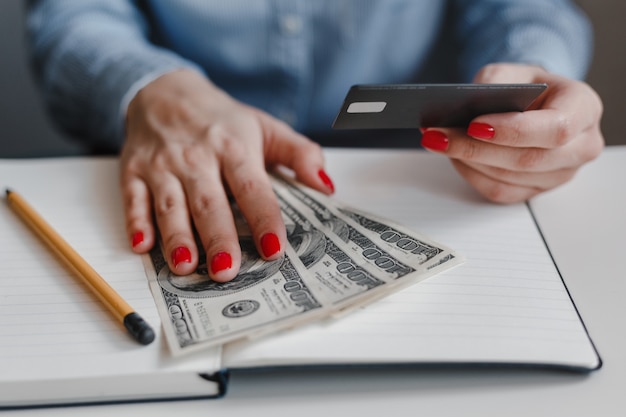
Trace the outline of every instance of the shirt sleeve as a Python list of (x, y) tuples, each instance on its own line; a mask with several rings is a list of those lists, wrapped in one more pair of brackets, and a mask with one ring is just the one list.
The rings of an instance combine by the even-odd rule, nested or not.
[(589, 20), (574, 4), (566, 0), (455, 0), (451, 1), (452, 13), (456, 19), (454, 31), (461, 49), (458, 64), (465, 82), (469, 82), (480, 68), (489, 63), (502, 62), (516, 62), (538, 65), (551, 72), (577, 79), (584, 79), (590, 63), (592, 52), (592, 30)]
[(132, 0), (32, 0), (28, 4), (26, 25), (32, 65), (47, 108), (53, 119), (63, 130), (80, 139), (92, 148), (115, 150), (120, 148), (124, 138), (124, 123), (126, 107), (134, 94), (141, 88), (162, 74), (181, 68), (188, 68), (203, 71), (193, 63), (166, 49), (155, 46), (149, 40), (150, 33), (144, 16)]

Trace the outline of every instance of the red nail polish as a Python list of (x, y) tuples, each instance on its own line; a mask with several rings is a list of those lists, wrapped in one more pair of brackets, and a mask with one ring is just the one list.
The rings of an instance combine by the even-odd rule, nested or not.
[(143, 242), (144, 241), (144, 237), (143, 232), (139, 231), (135, 233), (134, 234), (132, 238), (132, 246), (133, 248), (137, 246)]
[(187, 247), (181, 246), (173, 250), (172, 255), (172, 260), (175, 267), (184, 262), (186, 263), (190, 263), (191, 261), (191, 253), (189, 249)]
[(330, 189), (331, 193), (334, 193), (335, 190), (334, 185), (330, 178), (323, 169), (318, 170), (318, 175), (326, 187)]
[(491, 125), (484, 123), (473, 122), (468, 125), (467, 131), (467, 135), (475, 138), (482, 139), (492, 139), (495, 135), (495, 129)]
[(277, 236), (273, 233), (266, 233), (261, 239), (261, 246), (263, 254), (266, 258), (270, 257), (276, 253), (280, 251), (280, 242)]
[(434, 130), (428, 130), (423, 134), (421, 142), (422, 146), (430, 150), (437, 151), (446, 151), (449, 145), (449, 141), (447, 137), (442, 132)]
[(213, 274), (217, 273), (224, 270), (232, 268), (232, 258), (230, 254), (226, 252), (220, 252), (213, 256), (211, 263), (211, 270)]

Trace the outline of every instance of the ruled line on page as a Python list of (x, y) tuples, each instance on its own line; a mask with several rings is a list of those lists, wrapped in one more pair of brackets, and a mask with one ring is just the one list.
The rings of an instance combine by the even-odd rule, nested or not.
[(334, 161), (332, 152), (327, 162), (337, 185), (337, 197), (350, 206), (390, 219), (456, 250), (467, 259), (464, 264), (402, 290), (339, 320), (295, 330), (280, 337), (238, 344), (225, 352), (227, 364), (234, 366), (282, 360), (287, 363), (330, 361), (334, 363), (350, 362), (451, 362), (561, 363), (569, 361), (586, 366), (597, 361), (597, 356), (532, 218), (525, 204), (499, 205), (489, 203), (475, 195), (450, 166), (443, 166), (441, 159), (419, 152), (372, 152), (361, 158), (346, 158), (347, 151), (338, 150), (339, 159)]

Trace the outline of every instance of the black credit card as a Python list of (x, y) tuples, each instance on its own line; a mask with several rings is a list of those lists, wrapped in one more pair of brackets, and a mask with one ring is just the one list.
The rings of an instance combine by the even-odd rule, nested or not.
[(466, 127), (473, 118), (483, 114), (525, 111), (548, 86), (545, 84), (387, 84), (385, 85), (356, 85), (351, 87), (333, 124), (334, 129), (405, 129), (425, 127)]

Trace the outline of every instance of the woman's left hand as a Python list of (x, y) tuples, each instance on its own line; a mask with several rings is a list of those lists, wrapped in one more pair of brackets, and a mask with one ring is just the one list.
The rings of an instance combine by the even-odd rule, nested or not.
[(502, 203), (510, 203), (524, 201), (543, 191), (548, 190), (564, 183), (573, 177), (578, 168), (597, 157), (604, 147), (604, 140), (599, 126), (603, 108), (601, 100), (592, 88), (585, 83), (549, 73), (541, 68), (529, 65), (513, 64), (492, 64), (483, 68), (474, 79), (475, 83), (546, 83), (548, 87), (541, 97), (525, 112), (482, 115), (474, 119), (466, 130), (446, 128), (428, 128), (423, 130), (422, 147), (448, 156), (459, 173), (480, 193), (491, 201)]

